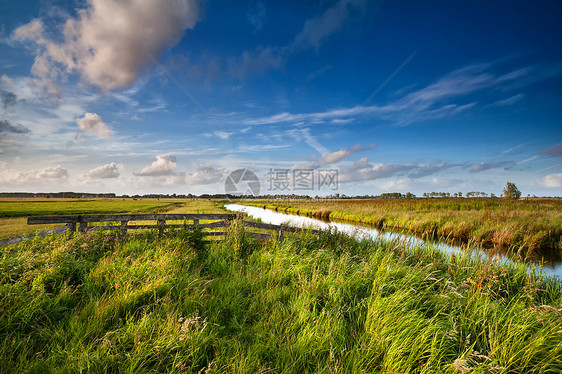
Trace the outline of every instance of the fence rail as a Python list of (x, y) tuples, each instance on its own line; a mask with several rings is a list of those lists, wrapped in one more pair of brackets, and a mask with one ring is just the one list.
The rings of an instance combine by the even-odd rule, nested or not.
[[(197, 228), (205, 229), (228, 228), (233, 220), (241, 216), (234, 214), (104, 214), (100, 215), (75, 215), (53, 216), (36, 216), (28, 217), (27, 225), (65, 223), (65, 226), (24, 236), (0, 240), (0, 245), (7, 245), (16, 243), (26, 239), (30, 239), (36, 236), (44, 237), (52, 233), (57, 234), (68, 232), (86, 232), (104, 230), (117, 231), (126, 236), (130, 230), (157, 229), (161, 234), (167, 229), (178, 229), (193, 230)], [(270, 234), (258, 232), (246, 232), (249, 236), (261, 239), (276, 238), (280, 240), (284, 239), (284, 232), (300, 233), (305, 229), (281, 225), (275, 225), (241, 220), (243, 227), (272, 231), (276, 234)], [(216, 237), (226, 235), (226, 231), (203, 231), (203, 235)], [(89, 225), (93, 223), (103, 223), (105, 222), (118, 222), (118, 225)], [(175, 223), (167, 224), (166, 221), (183, 221), (182, 224)], [(155, 223), (139, 223), (139, 222), (153, 221)], [(310, 230), (316, 234), (319, 230)], [(202, 223), (200, 221), (215, 221)]]

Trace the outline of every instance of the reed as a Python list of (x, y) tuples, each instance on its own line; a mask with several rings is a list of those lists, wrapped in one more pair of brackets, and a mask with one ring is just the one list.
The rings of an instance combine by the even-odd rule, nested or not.
[(447, 238), (451, 241), (463, 243), (471, 242), (487, 248), (494, 248), (525, 256), (536, 256), (553, 250), (562, 255), (562, 199), (544, 199), (512, 200), (493, 198), (477, 198), (473, 199), (455, 198), (453, 199), (401, 199), (341, 200), (330, 201), (318, 200), (295, 200), (291, 201), (273, 200), (266, 203), (262, 201), (249, 201), (244, 203), (290, 213), (328, 219), (370, 224), (380, 229), (395, 230), (404, 230), (426, 238)]
[(284, 242), (249, 239), (241, 225), (233, 223), (225, 240), (205, 246), (194, 233), (170, 232), (160, 236), (150, 231), (142, 237), (123, 238), (102, 232), (51, 237), (2, 248), (0, 260), (0, 372), (161, 372), (222, 373), (226, 372), (343, 373), (391, 372), (412, 373), (524, 372), (543, 373), (562, 371), (562, 301), (560, 280), (546, 277), (521, 265), (500, 263), (468, 253), (449, 258), (429, 245), (408, 249), (400, 242), (359, 241), (338, 232), (326, 232), (318, 236), (307, 233), (287, 235)]

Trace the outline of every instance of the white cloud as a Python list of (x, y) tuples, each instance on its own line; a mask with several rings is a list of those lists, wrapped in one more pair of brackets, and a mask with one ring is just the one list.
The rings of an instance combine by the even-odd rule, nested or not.
[(210, 163), (198, 165), (196, 172), (186, 175), (186, 183), (189, 185), (205, 185), (215, 183), (221, 181), (223, 177), (225, 172), (225, 168), (214, 168)]
[(524, 95), (522, 94), (517, 94), (515, 95), (505, 99), (499, 100), (489, 105), (492, 106), (509, 106), (514, 104), (522, 99), (523, 99)]
[(287, 135), (293, 137), (297, 142), (303, 141), (322, 155), (326, 155), (329, 154), (329, 150), (320, 143), (310, 132), (310, 128), (305, 128), (301, 129), (291, 129), (287, 131)]
[(213, 134), (221, 139), (225, 140), (229, 138), (233, 133), (232, 132), (220, 131), (214, 131)]
[[(50, 166), (40, 170), (22, 171), (18, 171), (7, 169), (0, 170), (0, 181), (2, 185), (6, 187), (13, 186), (18, 187), (35, 188), (44, 184), (45, 183), (56, 183), (58, 184), (62, 181), (68, 179), (69, 175), (68, 171), (60, 165), (55, 166)], [(29, 184), (33, 182), (33, 186)]]
[(36, 175), (38, 179), (54, 179), (67, 178), (68, 176), (68, 171), (59, 165), (57, 166), (51, 166), (44, 169), (38, 172)]
[(479, 164), (474, 166), (471, 170), (471, 172), (480, 172), (491, 169), (500, 168), (504, 167), (505, 168), (509, 167), (514, 165), (515, 163), (511, 161), (505, 161), (503, 162), (490, 162), (488, 163), (482, 162)]
[[(304, 113), (295, 113), (283, 112), (259, 118), (247, 119), (243, 122), (248, 125), (260, 125), (286, 123), (323, 124), (321, 123), (344, 124), (350, 123), (360, 116), (376, 117), (390, 122), (396, 126), (404, 126), (429, 120), (450, 117), (466, 111), (476, 106), (477, 102), (462, 102), (462, 98), (477, 91), (507, 88), (518, 80), (527, 77), (523, 84), (528, 84), (548, 77), (550, 75), (536, 74), (536, 68), (522, 68), (501, 75), (491, 71), (494, 63), (486, 63), (463, 67), (443, 76), (435, 82), (415, 91), (405, 95), (394, 101), (384, 105), (360, 105), (352, 107), (333, 109), (322, 112)], [(504, 100), (503, 105), (513, 104), (524, 96), (520, 94)], [(528, 76), (533, 74), (532, 79)]]
[(0, 82), (7, 85), (13, 85), (14, 83), (13, 79), (9, 77), (5, 74), (1, 74), (3, 75), (0, 78)]
[(558, 174), (553, 174), (547, 175), (543, 178), (539, 179), (538, 182), (541, 186), (549, 188), (558, 188), (562, 187), (562, 173), (556, 173)]
[(97, 179), (118, 178), (120, 174), (118, 170), (123, 168), (123, 165), (112, 162), (113, 163), (106, 164), (95, 168), (89, 171), (86, 175), (87, 177)]
[(92, 135), (99, 138), (106, 138), (110, 137), (113, 131), (108, 125), (104, 123), (101, 117), (97, 114), (87, 112), (82, 118), (78, 118), (76, 121), (82, 134), (87, 134)]
[(88, 0), (86, 8), (78, 10), (77, 18), (68, 18), (64, 24), (62, 36), (49, 36), (42, 20), (36, 19), (14, 31), (13, 37), (17, 40), (24, 41), (30, 40), (37, 44), (38, 50), (32, 70), (34, 74), (48, 81), (63, 78), (67, 73), (77, 72), (84, 81), (105, 91), (127, 86), (134, 82), (142, 68), (158, 60), (164, 48), (174, 46), (181, 38), (186, 29), (193, 27), (200, 17), (196, 0), (130, 0), (126, 1), (104, 0)]
[(397, 180), (389, 181), (385, 183), (381, 186), (383, 190), (388, 191), (392, 190), (405, 191), (413, 188), (412, 180), (409, 178), (403, 178)]
[(176, 161), (176, 157), (172, 155), (156, 155), (156, 161), (152, 162), (152, 164), (143, 168), (140, 172), (134, 174), (140, 176), (148, 176), (152, 177), (163, 176), (172, 176), (177, 174), (176, 171), (177, 166)]
[(358, 144), (354, 146), (350, 147), (326, 154), (317, 162), (322, 165), (325, 164), (331, 164), (336, 163), (348, 157), (353, 153), (359, 152), (364, 150), (371, 149), (375, 146), (373, 145), (369, 146), (368, 148), (364, 148)]
[(351, 182), (371, 180), (390, 177), (399, 173), (416, 168), (416, 165), (396, 164), (386, 164), (384, 163), (370, 164), (367, 157), (363, 157), (357, 161), (350, 167), (346, 169), (342, 169), (340, 172), (339, 177), (340, 182)]

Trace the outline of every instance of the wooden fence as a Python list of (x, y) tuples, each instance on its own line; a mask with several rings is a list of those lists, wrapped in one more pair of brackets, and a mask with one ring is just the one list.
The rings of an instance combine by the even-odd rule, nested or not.
[[(28, 217), (27, 225), (44, 224), (55, 224), (64, 223), (65, 226), (29, 235), (8, 239), (0, 240), (0, 245), (14, 244), (25, 239), (30, 239), (36, 236), (44, 237), (52, 233), (58, 234), (68, 232), (86, 232), (104, 230), (118, 231), (123, 235), (127, 235), (129, 230), (157, 229), (160, 234), (167, 229), (181, 229), (192, 230), (196, 228), (207, 229), (228, 228), (234, 219), (241, 217), (234, 214), (112, 214), (108, 215), (77, 215), (55, 216), (36, 216)], [(280, 225), (275, 225), (241, 220), (243, 227), (272, 231), (276, 232), (271, 234), (247, 231), (246, 234), (251, 237), (263, 239), (276, 238), (283, 241), (283, 232), (290, 232), (299, 233), (304, 229)], [(224, 231), (203, 231), (203, 236), (224, 236), (228, 233)], [(182, 223), (167, 223), (167, 221), (182, 221)], [(117, 222), (117, 225), (104, 224), (110, 222)], [(99, 223), (103, 225), (90, 225)], [(318, 233), (317, 229), (312, 232)]]

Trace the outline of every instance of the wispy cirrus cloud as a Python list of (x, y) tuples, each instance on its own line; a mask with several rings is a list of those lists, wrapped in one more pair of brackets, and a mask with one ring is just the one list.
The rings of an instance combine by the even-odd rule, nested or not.
[(252, 50), (244, 51), (239, 57), (230, 59), (227, 69), (227, 73), (232, 76), (243, 77), (249, 74), (261, 74), (270, 70), (274, 70), (282, 68), (291, 56), (302, 51), (312, 49), (317, 49), (330, 37), (340, 31), (349, 20), (352, 11), (363, 9), (367, 2), (366, 0), (340, 0), (319, 14), (307, 20), (304, 24), (302, 29), (294, 38), (291, 43), (283, 46), (260, 46)]
[[(344, 124), (352, 122), (359, 118), (378, 118), (397, 126), (407, 126), (415, 123), (455, 116), (476, 107), (478, 103), (470, 99), (470, 95), (483, 90), (498, 90), (524, 78), (527, 84), (543, 79), (550, 75), (536, 74), (537, 67), (528, 67), (497, 73), (494, 62), (472, 65), (458, 69), (441, 77), (435, 82), (413, 92), (408, 93), (389, 103), (380, 105), (359, 105), (354, 107), (331, 109), (323, 112), (301, 113), (282, 112), (262, 117), (245, 119), (244, 124), (251, 125), (290, 124), (301, 123), (308, 125), (331, 123), (337, 123)], [(517, 94), (505, 99), (493, 103), (497, 105), (512, 105), (523, 98), (524, 94)], [(550, 74), (559, 74), (553, 70)]]
[(507, 168), (516, 164), (512, 161), (503, 161), (501, 162), (482, 162), (479, 164), (473, 166), (471, 170), (471, 172), (475, 173), (498, 168)]
[(520, 101), (524, 98), (524, 94), (517, 94), (507, 98), (499, 100), (489, 105), (491, 107), (505, 106), (509, 106), (514, 104)]
[(320, 165), (331, 164), (337, 163), (347, 158), (354, 153), (372, 149), (376, 146), (375, 145), (371, 145), (365, 148), (358, 144), (353, 146), (329, 153), (320, 158), (318, 162)]
[(551, 156), (562, 157), (562, 143), (560, 143), (556, 145), (542, 150), (540, 152), (541, 155), (546, 155)]
[(370, 163), (367, 157), (363, 157), (354, 163), (351, 167), (340, 170), (339, 177), (340, 182), (344, 183), (349, 182), (353, 182), (373, 180), (385, 178), (393, 176), (399, 173), (414, 169), (417, 165), (377, 163), (374, 164)]

